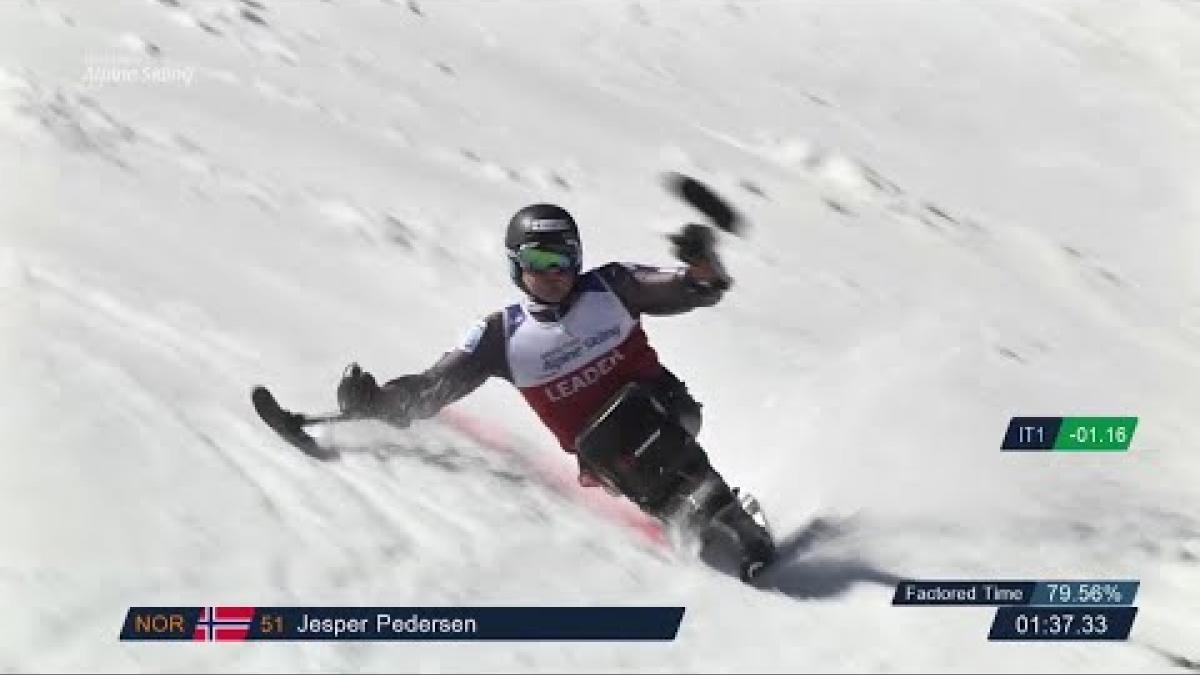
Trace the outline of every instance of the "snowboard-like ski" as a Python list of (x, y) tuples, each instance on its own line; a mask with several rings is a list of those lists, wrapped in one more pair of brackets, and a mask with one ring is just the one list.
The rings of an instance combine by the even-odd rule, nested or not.
[(335, 416), (311, 417), (288, 411), (280, 406), (271, 392), (265, 386), (257, 386), (253, 389), (251, 398), (255, 409), (260, 418), (283, 439), (307, 455), (324, 461), (337, 458), (340, 454), (335, 450), (321, 447), (314, 438), (304, 430), (304, 425), (319, 422), (331, 421)]

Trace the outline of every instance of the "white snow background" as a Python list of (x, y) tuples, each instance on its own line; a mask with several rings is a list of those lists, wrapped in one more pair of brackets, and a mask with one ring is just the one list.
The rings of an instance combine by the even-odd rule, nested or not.
[[(539, 671), (1130, 671), (1198, 668), (1200, 640), (1200, 4), (1185, 0), (1106, 1), (500, 2), (211, 0), (0, 1), (0, 429), (0, 671)], [(283, 445), (253, 414), (249, 388), (268, 383), (288, 408), (328, 411), (339, 374), (354, 359), (384, 379), (427, 367), (481, 316), (515, 299), (500, 246), (505, 221), (520, 205), (546, 200), (567, 206), (582, 224), (587, 262), (673, 263), (665, 236), (698, 215), (662, 190), (663, 171), (693, 174), (728, 196), (753, 224), (745, 238), (720, 242), (736, 285), (717, 308), (644, 322), (663, 359), (706, 405), (702, 442), (725, 477), (757, 494), (783, 536), (819, 517), (826, 528), (780, 566), (778, 587), (761, 591), (645, 544), (629, 531), (526, 476), (521, 463), (476, 446), (435, 420), (416, 425), (374, 449), (320, 464)], [(250, 643), (234, 645), (119, 643), (116, 635), (129, 605), (685, 605), (679, 639), (665, 643)], [(990, 608), (892, 608), (894, 581), (898, 578), (1141, 579), (1138, 616), (1128, 643), (989, 643)], [(1132, 451), (1108, 454), (1000, 453), (1001, 435), (1012, 415), (1139, 415)], [(492, 381), (455, 408), (515, 437), (534, 461), (571, 465), (510, 386)]]

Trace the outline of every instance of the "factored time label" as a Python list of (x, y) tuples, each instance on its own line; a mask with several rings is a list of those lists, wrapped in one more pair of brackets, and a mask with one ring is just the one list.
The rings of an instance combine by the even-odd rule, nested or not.
[(1133, 605), (1140, 582), (1132, 580), (1029, 581), (1025, 580), (903, 580), (897, 584), (892, 604), (900, 606), (996, 606), (997, 610), (988, 638), (992, 640), (1124, 640), (1128, 637), (1138, 610)]

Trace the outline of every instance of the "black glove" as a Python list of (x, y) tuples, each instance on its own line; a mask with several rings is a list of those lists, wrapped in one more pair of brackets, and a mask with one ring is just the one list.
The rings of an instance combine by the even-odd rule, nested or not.
[(689, 264), (708, 262), (714, 259), (716, 238), (712, 227), (689, 222), (679, 233), (668, 235), (668, 239), (674, 244), (673, 253), (680, 260)]
[(345, 370), (337, 389), (337, 398), (340, 410), (347, 415), (355, 417), (370, 417), (377, 416), (381, 398), (381, 390), (374, 377), (369, 372), (363, 371), (357, 363), (351, 363)]
[(725, 291), (731, 286), (732, 280), (726, 272), (716, 252), (716, 235), (713, 227), (692, 223), (685, 225), (679, 233), (668, 235), (668, 239), (672, 242), (674, 256), (690, 266), (697, 265), (709, 265), (716, 274), (716, 278), (703, 282), (696, 282), (697, 287), (703, 292), (714, 291)]

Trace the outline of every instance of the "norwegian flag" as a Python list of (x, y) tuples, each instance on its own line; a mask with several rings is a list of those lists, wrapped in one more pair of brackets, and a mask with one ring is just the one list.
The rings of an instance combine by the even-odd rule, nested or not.
[(255, 607), (241, 607), (222, 606), (218, 607), (202, 607), (193, 637), (193, 641), (245, 641), (255, 614)]

